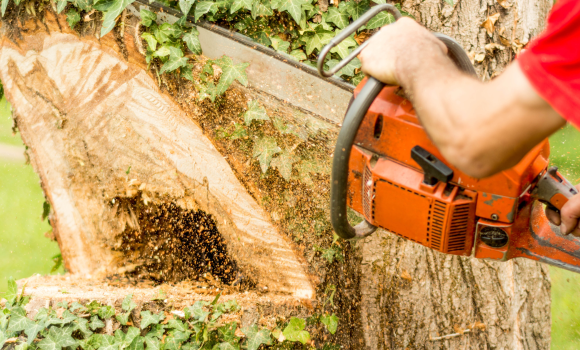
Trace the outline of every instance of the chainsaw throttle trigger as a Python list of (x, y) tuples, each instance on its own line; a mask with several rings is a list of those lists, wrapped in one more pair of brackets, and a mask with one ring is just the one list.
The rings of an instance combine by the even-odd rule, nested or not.
[(423, 183), (432, 186), (436, 184), (440, 181), (447, 183), (453, 178), (453, 171), (441, 161), (429, 152), (420, 146), (414, 146), (411, 151), (411, 158), (424, 170), (424, 176)]
[(559, 173), (557, 167), (550, 167), (540, 177), (535, 188), (532, 192), (533, 197), (546, 204), (553, 210), (559, 213), (559, 211), (570, 198), (578, 193), (575, 187)]

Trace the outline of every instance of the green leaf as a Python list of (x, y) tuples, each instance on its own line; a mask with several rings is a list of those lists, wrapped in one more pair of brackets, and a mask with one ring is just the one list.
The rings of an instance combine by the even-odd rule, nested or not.
[(7, 291), (4, 297), (9, 303), (13, 303), (15, 302), (18, 295), (18, 288), (16, 283), (13, 277), (9, 277), (8, 282), (7, 281), (8, 286)]
[(89, 324), (90, 329), (94, 331), (99, 328), (103, 328), (105, 325), (99, 318), (97, 315), (91, 317), (91, 320)]
[(381, 12), (380, 12), (367, 22), (366, 27), (369, 30), (381, 27), (388, 24), (395, 22), (395, 20), (393, 16), (389, 13), (385, 11)]
[(219, 59), (214, 62), (222, 69), (222, 73), (219, 81), (217, 85), (217, 91), (218, 95), (222, 95), (228, 88), (232, 84), (234, 80), (238, 80), (242, 85), (246, 86), (248, 81), (247, 76), (245, 70), (249, 65), (249, 63), (243, 63), (235, 64), (230, 57), (224, 55)]
[(186, 309), (189, 315), (199, 322), (204, 322), (207, 320), (207, 316), (211, 313), (206, 311), (203, 309), (204, 303), (201, 301), (196, 301), (193, 306), (192, 306)]
[(15, 314), (17, 315), (11, 315), (10, 320), (8, 326), (6, 330), (9, 333), (13, 333), (22, 331), (29, 327), (31, 323), (34, 324), (34, 322), (26, 317), (26, 316)]
[(77, 318), (75, 328), (81, 332), (85, 337), (86, 338), (90, 337), (93, 333), (89, 328), (89, 323), (87, 319), (81, 318)]
[(112, 30), (116, 23), (116, 19), (127, 6), (131, 4), (135, 0), (115, 0), (113, 5), (104, 13), (103, 21), (100, 36), (102, 37)]
[(44, 339), (37, 344), (38, 348), (42, 350), (59, 350), (65, 347), (76, 345), (78, 343), (71, 337), (72, 329), (63, 328), (55, 327), (51, 327), (48, 333)]
[(239, 350), (240, 348), (238, 344), (233, 344), (229, 342), (222, 342), (215, 346), (212, 350), (218, 349), (219, 350)]
[(188, 328), (182, 321), (174, 319), (171, 319), (167, 324), (167, 328), (169, 328), (176, 329), (176, 330), (184, 332), (188, 330)]
[(128, 320), (131, 313), (130, 312), (126, 312), (128, 313), (119, 314), (115, 316), (116, 320), (122, 325), (127, 325)]
[(59, 14), (63, 11), (67, 4), (67, 0), (58, 0), (57, 5), (57, 13)]
[(200, 17), (209, 12), (215, 13), (217, 11), (217, 7), (215, 3), (211, 1), (203, 1), (196, 4), (195, 13), (194, 11), (195, 22), (197, 22)]
[(165, 42), (169, 40), (176, 40), (180, 38), (183, 33), (183, 31), (180, 26), (176, 24), (164, 23), (160, 26), (159, 27), (159, 31), (162, 38), (162, 41)]
[(198, 55), (202, 53), (201, 45), (198, 37), (199, 33), (196, 28), (192, 28), (191, 31), (186, 33), (183, 37), (183, 41), (184, 41), (191, 52)]
[(297, 49), (290, 51), (290, 56), (292, 56), (295, 60), (300, 61), (306, 60), (307, 58), (307, 57), (303, 50)]
[(73, 29), (74, 27), (80, 20), (81, 19), (79, 13), (73, 8), (71, 8), (67, 13), (67, 17), (66, 21), (68, 22), (70, 28)]
[(324, 45), (328, 44), (333, 37), (334, 37), (334, 33), (331, 31), (325, 30), (321, 25), (317, 25), (313, 30), (305, 32), (303, 36), (300, 38), (306, 45), (306, 51), (308, 56), (315, 50), (320, 51)]
[(274, 155), (279, 153), (282, 151), (280, 147), (278, 147), (275, 139), (271, 137), (264, 137), (257, 140), (254, 144), (253, 153), (253, 157), (258, 159), (261, 167), (262, 172), (265, 173), (270, 165), (271, 160)]
[(161, 67), (160, 71), (160, 75), (166, 72), (171, 72), (177, 69), (178, 68), (186, 66), (188, 62), (188, 58), (187, 57), (183, 57), (177, 58), (173, 56)]
[(100, 343), (99, 350), (118, 350), (120, 344), (116, 342), (116, 341), (115, 337), (108, 335), (101, 335), (100, 339)]
[(168, 45), (163, 45), (153, 53), (153, 57), (165, 57), (170, 55), (171, 53), (170, 46)]
[[(352, 21), (354, 21), (360, 17), (363, 14), (370, 9), (369, 4), (369, 0), (363, 0), (359, 2), (351, 1), (347, 2), (346, 9), (346, 10), (352, 17)], [(340, 10), (340, 5), (339, 8)]]
[(157, 47), (157, 41), (153, 35), (147, 32), (145, 32), (141, 34), (141, 37), (147, 42), (148, 46), (151, 51), (155, 51)]
[[(362, 64), (358, 58), (355, 58), (352, 60), (345, 66), (336, 73), (337, 76), (345, 75), (350, 77), (354, 76), (355, 72), (355, 69), (361, 68)], [(327, 63), (329, 67), (329, 68), (333, 68), (338, 62), (337, 60), (331, 60)]]
[(9, 0), (2, 0), (1, 9), (2, 15), (3, 17), (5, 13), (8, 5), (9, 4)]
[(286, 339), (293, 342), (297, 342), (298, 341), (304, 344), (310, 339), (310, 333), (304, 330), (307, 322), (303, 319), (292, 317), (289, 323), (283, 331), (283, 334)]
[[(152, 26), (150, 25), (155, 22), (157, 18), (156, 13), (153, 12), (145, 9), (141, 9), (140, 12), (141, 19), (141, 23), (146, 27)], [(142, 37), (145, 34), (150, 34), (148, 33), (143, 33)]]
[(2, 330), (0, 330), (0, 349), (2, 349), (5, 343), (8, 339), (8, 335)]
[(229, 135), (230, 140), (241, 139), (247, 136), (248, 135), (245, 128), (244, 128), (243, 124), (235, 123), (234, 124), (234, 130), (231, 135)]
[(238, 11), (239, 9), (244, 8), (251, 11), (254, 0), (234, 0), (231, 6), (230, 10), (230, 14), (232, 14)]
[(151, 325), (155, 325), (162, 321), (164, 319), (164, 315), (162, 314), (153, 314), (149, 311), (142, 311), (141, 314), (141, 329), (145, 329), (147, 326)]
[(193, 65), (189, 63), (187, 65), (181, 68), (181, 76), (186, 79), (192, 81), (194, 80), (192, 69)]
[(237, 327), (237, 323), (235, 322), (231, 322), (219, 328), (218, 329), (218, 335), (220, 340), (227, 342), (236, 342), (237, 344), (238, 338), (235, 334)]
[(277, 157), (272, 159), (271, 166), (277, 168), (281, 176), (287, 181), (289, 181), (291, 177), (292, 169), (293, 164), (298, 162), (301, 159), (297, 156), (292, 154), (287, 150), (285, 150)]
[(365, 75), (363, 72), (359, 72), (351, 79), (351, 83), (356, 86), (364, 79)]
[(287, 54), (288, 50), (290, 46), (290, 42), (285, 41), (279, 37), (277, 36), (272, 36), (271, 38), (272, 46), (276, 51), (280, 53)]
[(196, 0), (179, 0), (179, 5), (180, 9), (184, 16), (186, 16), (188, 15), (191, 8), (195, 1)]
[(299, 23), (303, 12), (302, 7), (303, 4), (308, 4), (310, 0), (280, 0), (277, 5), (278, 11), (287, 11), (295, 21), (297, 23)]
[[(353, 48), (358, 46), (358, 44), (354, 38), (354, 34), (344, 40), (336, 46), (329, 51), (332, 53), (337, 53), (341, 58), (345, 58), (346, 57), (350, 54), (350, 48)], [(335, 33), (337, 36), (340, 32), (338, 29)]]
[(325, 21), (333, 23), (339, 28), (342, 29), (346, 27), (349, 23), (348, 16), (346, 13), (341, 12), (338, 8), (334, 7), (329, 7), (328, 12), (328, 14)]
[(106, 305), (107, 306), (102, 306), (98, 311), (98, 316), (102, 319), (107, 319), (113, 317), (115, 314), (115, 310), (112, 306)]
[(252, 122), (254, 120), (270, 120), (265, 109), (259, 105), (258, 101), (255, 100), (251, 100), (253, 101), (248, 102), (248, 107), (246, 111), (243, 116), (244, 116), (244, 118), (245, 124), (249, 126)]
[(147, 350), (161, 350), (161, 344), (159, 340), (159, 339), (152, 337), (147, 337), (146, 335), (145, 339)]
[(22, 342), (20, 343), (16, 346), (15, 346), (14, 350), (27, 350), (29, 346), (30, 345), (26, 342)]
[(214, 102), (216, 97), (218, 96), (218, 92), (217, 87), (212, 83), (214, 82), (210, 82), (204, 87), (200, 90), (198, 99), (201, 101), (209, 97), (211, 101)]
[(255, 324), (251, 326), (243, 329), (242, 328), (242, 332), (246, 335), (247, 341), (246, 345), (248, 350), (257, 350), (262, 344), (271, 345), (272, 341), (271, 340), (270, 331), (267, 329), (258, 330), (258, 326)]
[(137, 328), (132, 326), (127, 329), (127, 333), (125, 334), (123, 339), (127, 346), (131, 344), (139, 335), (140, 337), (140, 330)]
[(74, 0), (74, 3), (76, 7), (83, 11), (90, 11), (92, 8), (92, 0)]
[(445, 2), (452, 6), (454, 5), (454, 4), (453, 0), (444, 0)]
[(326, 314), (326, 315), (321, 316), (321, 321), (326, 327), (331, 334), (335, 334), (336, 331), (338, 326), (338, 317), (334, 314), (330, 315)]
[(144, 350), (144, 346), (145, 338), (140, 336), (137, 336), (131, 343), (127, 349), (128, 350)]
[(270, 0), (254, 0), (253, 3), (251, 12), (252, 18), (256, 19), (259, 16), (271, 16), (274, 14), (273, 13)]

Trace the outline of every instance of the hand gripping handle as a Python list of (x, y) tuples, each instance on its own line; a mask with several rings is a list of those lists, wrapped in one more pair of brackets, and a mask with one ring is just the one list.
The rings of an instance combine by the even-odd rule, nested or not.
[[(347, 185), (349, 168), (348, 167), (352, 146), (360, 125), (370, 106), (383, 88), (386, 85), (370, 76), (363, 88), (348, 109), (336, 143), (333, 159), (333, 165), (331, 179), (331, 222), (336, 233), (343, 239), (363, 238), (373, 233), (378, 228), (365, 220), (353, 228), (349, 223), (347, 217)], [(329, 43), (322, 50), (318, 60), (318, 68), (320, 75), (328, 77), (334, 74), (360, 53), (369, 41), (369, 39), (347, 57), (326, 73), (323, 68), (325, 57), (332, 48), (338, 44), (380, 12), (385, 10), (394, 15), (395, 19), (399, 19), (401, 15), (395, 6), (389, 4), (385, 4), (374, 7), (346, 28)], [(438, 33), (433, 33), (448, 47), (448, 55), (458, 68), (468, 74), (476, 76), (475, 70), (468, 56), (459, 44), (448, 36)]]

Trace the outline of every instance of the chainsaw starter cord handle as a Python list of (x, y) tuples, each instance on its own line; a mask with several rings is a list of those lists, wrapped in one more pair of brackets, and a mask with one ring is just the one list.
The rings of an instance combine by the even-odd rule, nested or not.
[(333, 165), (331, 179), (331, 206), (330, 211), (331, 223), (337, 235), (344, 239), (363, 238), (374, 232), (377, 228), (365, 220), (353, 228), (348, 221), (347, 216), (347, 185), (349, 168), (348, 165), (353, 144), (360, 125), (364, 117), (370, 106), (385, 85), (385, 84), (370, 76), (368, 80), (358, 95), (354, 100), (348, 110), (339, 133), (333, 157)]

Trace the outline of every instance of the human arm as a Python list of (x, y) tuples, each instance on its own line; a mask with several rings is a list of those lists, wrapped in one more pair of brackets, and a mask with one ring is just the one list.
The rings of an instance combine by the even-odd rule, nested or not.
[(447, 56), (445, 47), (429, 32), (411, 19), (403, 18), (394, 24), (385, 27), (371, 39), (370, 43), (360, 55), (364, 72), (386, 83), (402, 86), (410, 98), (425, 129), (446, 160), (468, 175), (479, 178), (486, 177), (513, 166), (534, 146), (565, 124), (565, 120), (545, 101), (538, 95), (516, 63), (509, 66), (501, 76), (488, 83), (484, 83), (459, 71)]
[[(478, 178), (486, 177), (513, 166), (532, 148), (565, 124), (565, 120), (539, 95), (523, 73), (518, 63), (511, 64), (502, 75), (490, 82), (484, 83), (459, 71), (446, 56), (446, 49), (432, 34), (412, 20), (404, 18), (382, 29), (360, 55), (364, 72), (386, 83), (403, 87), (410, 98), (425, 129), (446, 160), (467, 174)], [(560, 215), (548, 209), (545, 214), (564, 234), (571, 233), (580, 236), (578, 225), (580, 214), (580, 196), (574, 196), (562, 209)]]

